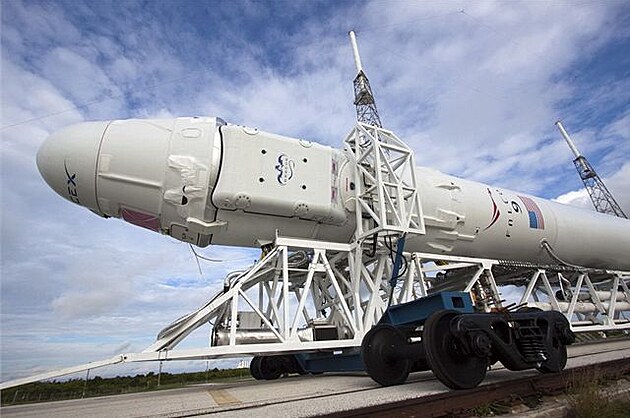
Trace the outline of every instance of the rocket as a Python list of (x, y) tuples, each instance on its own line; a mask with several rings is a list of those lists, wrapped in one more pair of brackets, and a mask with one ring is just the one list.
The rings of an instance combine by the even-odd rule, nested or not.
[[(354, 215), (357, 186), (350, 149), (337, 149), (306, 140), (287, 137), (228, 123), (216, 117), (182, 117), (173, 119), (136, 119), (78, 123), (52, 134), (43, 144), (37, 153), (37, 166), (44, 180), (59, 195), (105, 218), (120, 218), (127, 222), (198, 246), (219, 245), (258, 247), (272, 243), (277, 235), (290, 237), (347, 243), (353, 240), (357, 220)], [(630, 271), (630, 220), (619, 218), (444, 174), (431, 168), (417, 167), (415, 171), (426, 233), (408, 236), (404, 251), (510, 260), (538, 264), (560, 264), (614, 270)]]

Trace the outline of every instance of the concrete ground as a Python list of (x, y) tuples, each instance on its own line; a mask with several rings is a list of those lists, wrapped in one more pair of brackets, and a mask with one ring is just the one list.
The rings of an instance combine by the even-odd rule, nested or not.
[[(0, 416), (5, 417), (104, 417), (120, 417), (212, 415), (236, 417), (269, 416), (298, 417), (330, 413), (448, 391), (429, 371), (412, 374), (404, 385), (382, 388), (364, 374), (328, 374), (317, 376), (293, 376), (272, 381), (245, 380), (237, 382), (197, 385), (179, 389), (56, 402), (14, 406), (0, 408)], [(569, 347), (568, 368), (615, 359), (630, 358), (630, 340), (619, 341)], [(484, 384), (505, 381), (518, 376), (537, 375), (538, 371), (511, 372), (499, 367), (487, 374)]]

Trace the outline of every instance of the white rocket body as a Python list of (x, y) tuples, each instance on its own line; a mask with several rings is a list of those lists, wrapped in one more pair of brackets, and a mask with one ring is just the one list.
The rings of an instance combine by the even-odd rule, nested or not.
[[(199, 246), (212, 244), (256, 247), (273, 241), (276, 235), (349, 243), (355, 230), (354, 170), (346, 152), (310, 142), (267, 133), (250, 128), (226, 124), (219, 118), (201, 117), (166, 120), (127, 120), (81, 123), (56, 132), (42, 146), (37, 156), (38, 167), (46, 182), (62, 197), (88, 208), (101, 216), (121, 218), (129, 222)], [(417, 167), (416, 172), (426, 230), (426, 235), (408, 237), (404, 250), (544, 263), (555, 262), (541, 245), (543, 239), (552, 247), (556, 256), (568, 263), (589, 267), (630, 270), (630, 221), (446, 175), (432, 169)]]

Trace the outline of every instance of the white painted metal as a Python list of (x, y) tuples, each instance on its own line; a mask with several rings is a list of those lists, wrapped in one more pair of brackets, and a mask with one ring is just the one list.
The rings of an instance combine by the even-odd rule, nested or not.
[(350, 39), (353, 52), (353, 55), (357, 72), (358, 73), (362, 71), (362, 65), (358, 49), (355, 33), (354, 31), (350, 31), (349, 34)]
[(353, 182), (356, 188), (355, 192), (356, 240), (360, 240), (372, 235), (384, 232), (389, 233), (423, 235), (425, 231), (413, 157), (413, 151), (390, 131), (359, 122), (346, 138), (344, 142), (351, 155), (350, 163), (354, 170)]
[(123, 355), (118, 355), (108, 359), (96, 361), (81, 365), (57, 370), (36, 375), (25, 378), (17, 379), (9, 381), (0, 382), (0, 390), (1, 390), (37, 381), (46, 380), (81, 372), (88, 370), (99, 368), (116, 364), (122, 363), (126, 360)]
[[(201, 246), (213, 244), (257, 247), (274, 241), (277, 230), (282, 236), (342, 243), (350, 243), (358, 229), (360, 239), (385, 228), (395, 235), (413, 232), (406, 240), (406, 251), (513, 260), (542, 264), (556, 264), (560, 262), (592, 268), (630, 270), (630, 221), (450, 176), (428, 168), (414, 167), (412, 151), (390, 131), (359, 124), (349, 134), (343, 151), (300, 140), (270, 134), (250, 128), (228, 125), (215, 118), (179, 118), (174, 120), (137, 120), (79, 124), (50, 137), (38, 153), (38, 162), (44, 178), (58, 193), (103, 215), (117, 217)], [(84, 136), (86, 143), (76, 144)]]
[(85, 122), (85, 123), (73, 125), (56, 132), (47, 139), (38, 151), (36, 160), (39, 171), (46, 182), (52, 189), (62, 197), (102, 215), (98, 208), (95, 184), (95, 176), (100, 144), (102, 137), (110, 122)]
[[(425, 235), (412, 237), (407, 241), (406, 250), (413, 251), (520, 261), (541, 264), (560, 264), (541, 243), (547, 242), (556, 257), (569, 264), (594, 268), (630, 270), (630, 221), (613, 217), (516, 192), (450, 176), (429, 168), (417, 167), (416, 174), (426, 230)], [(532, 215), (524, 203), (533, 204), (536, 212)]]
[(555, 123), (561, 133), (561, 134), (567, 143), (575, 157), (576, 158), (580, 157), (581, 155), (575, 144), (570, 137), (563, 126), (561, 122), (559, 120)]
[[(121, 362), (205, 359), (254, 355), (318, 351), (330, 352), (358, 348), (364, 335), (378, 320), (389, 303), (392, 264), (389, 251), (380, 244), (374, 258), (357, 251), (358, 245), (278, 237), (273, 248), (258, 262), (249, 269), (226, 281), (227, 286), (200, 309), (178, 320), (160, 333), (157, 341), (141, 353), (129, 353), (104, 361), (22, 380), (2, 383), (2, 388)], [(422, 253), (404, 253), (409, 266), (406, 275), (397, 282), (391, 303), (403, 303), (432, 293), (446, 290), (469, 291), (476, 306), (482, 310), (489, 311), (501, 307), (502, 293), (510, 296), (517, 305), (559, 310), (567, 316), (574, 331), (630, 330), (630, 322), (625, 316), (630, 313), (630, 273), (625, 272), (592, 270), (574, 271), (557, 267), (540, 268), (494, 260)], [(174, 348), (191, 332), (209, 323), (214, 346), (182, 350)], [(318, 329), (327, 328), (336, 330), (338, 338), (330, 340), (316, 340)], [(218, 332), (223, 333), (221, 340), (217, 339)]]
[(557, 310), (565, 314), (572, 324), (574, 331), (593, 330), (600, 331), (618, 329), (630, 329), (630, 293), (627, 288), (630, 281), (630, 273), (626, 272), (604, 271), (581, 271), (573, 272), (568, 276), (558, 273), (550, 276), (545, 269), (539, 269), (533, 275), (527, 287), (520, 298), (520, 303), (546, 310), (552, 309)]

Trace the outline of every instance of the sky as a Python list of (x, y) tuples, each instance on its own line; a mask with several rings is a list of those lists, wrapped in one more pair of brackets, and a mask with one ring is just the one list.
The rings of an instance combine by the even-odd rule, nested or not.
[[(199, 253), (224, 262), (202, 264), (200, 271), (187, 245), (114, 219), (104, 220), (54, 194), (37, 172), (34, 155), (48, 134), (80, 121), (205, 115), (218, 116), (229, 122), (339, 147), (356, 120), (351, 82), (356, 74), (347, 32), (356, 30), (363, 65), (372, 85), (383, 124), (414, 148), (417, 165), (429, 166), (451, 174), (591, 209), (591, 205), (573, 166), (571, 153), (553, 124), (560, 118), (578, 147), (596, 169), (627, 214), (630, 209), (630, 3), (622, 0), (598, 1), (303, 1), (27, 1), (7, 0), (0, 3), (1, 81), (1, 363), (0, 378), (4, 380), (141, 350), (150, 345), (164, 325), (201, 305), (221, 287), (225, 273), (249, 265), (258, 255), (257, 250), (210, 246)], [(156, 365), (129, 365), (104, 372), (125, 374), (154, 369)], [(186, 344), (196, 347), (207, 345), (208, 334), (200, 330)], [(198, 364), (167, 365), (164, 370), (177, 367), (204, 368)], [(230, 366), (228, 361), (215, 361), (211, 367)]]

